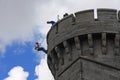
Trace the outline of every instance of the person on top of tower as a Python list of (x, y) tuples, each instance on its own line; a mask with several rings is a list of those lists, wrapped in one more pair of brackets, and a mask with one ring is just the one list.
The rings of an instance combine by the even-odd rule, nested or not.
[(47, 50), (44, 49), (46, 48), (40, 47), (38, 41), (37, 43), (36, 41), (35, 50), (39, 51), (43, 51), (43, 52), (47, 53)]
[(55, 21), (47, 21), (47, 24), (53, 24), (51, 25), (55, 24)]
[(66, 13), (62, 16), (65, 17), (66, 17), (70, 14)]

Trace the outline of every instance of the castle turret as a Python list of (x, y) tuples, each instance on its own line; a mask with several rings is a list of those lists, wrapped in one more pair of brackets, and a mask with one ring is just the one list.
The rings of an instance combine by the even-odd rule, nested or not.
[(65, 17), (61, 20), (57, 22), (53, 25), (48, 33), (47, 37), (48, 51), (47, 55), (48, 57), (47, 59), (48, 65), (55, 79), (56, 80), (120, 80), (120, 23), (119, 21), (120, 17), (120, 13), (116, 12), (118, 11), (114, 9), (97, 9), (97, 19), (94, 18), (94, 10), (88, 10), (77, 12), (76, 11), (75, 16), (72, 14)]

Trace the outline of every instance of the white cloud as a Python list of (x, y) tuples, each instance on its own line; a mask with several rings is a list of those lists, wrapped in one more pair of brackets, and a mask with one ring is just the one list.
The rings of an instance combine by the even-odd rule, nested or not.
[(36, 27), (35, 26), (35, 17), (36, 19), (35, 13), (36, 15), (35, 10), (35, 1), (31, 0), (0, 0), (0, 45), (1, 43), (0, 48), (0, 50), (3, 54), (5, 51), (5, 49), (6, 45), (10, 44), (14, 41), (24, 42), (27, 41), (32, 41), (34, 37), (34, 35), (33, 34)]
[(54, 79), (48, 67), (47, 62), (47, 57), (46, 57), (42, 59), (39, 65), (37, 65), (35, 69), (35, 73), (38, 77), (38, 78), (34, 80), (54, 80)]
[(13, 68), (12, 68), (8, 73), (9, 76), (3, 80), (27, 80), (27, 78), (29, 75), (29, 73), (25, 71), (24, 70), (21, 66), (17, 66)]

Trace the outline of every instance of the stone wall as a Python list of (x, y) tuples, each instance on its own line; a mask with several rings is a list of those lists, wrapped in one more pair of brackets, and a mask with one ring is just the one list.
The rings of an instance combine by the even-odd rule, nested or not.
[(119, 34), (120, 29), (120, 25), (119, 18), (117, 10), (113, 9), (97, 9), (97, 19), (94, 18), (94, 10), (88, 10), (77, 12), (76, 11), (75, 16), (72, 14), (55, 23), (51, 28), (47, 36), (48, 52), (48, 57), (47, 62), (48, 60), (48, 65), (51, 71), (55, 78), (55, 80), (120, 80), (120, 32)]

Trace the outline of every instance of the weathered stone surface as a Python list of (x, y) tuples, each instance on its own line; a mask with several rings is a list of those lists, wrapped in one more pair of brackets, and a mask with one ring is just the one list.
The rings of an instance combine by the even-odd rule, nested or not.
[(53, 25), (48, 33), (47, 37), (48, 51), (48, 65), (52, 73), (55, 78), (55, 80), (120, 80), (120, 30), (119, 13), (117, 13), (117, 10), (111, 9), (98, 9), (97, 11), (97, 15), (98, 19), (94, 20), (94, 10), (88, 10), (82, 11), (75, 13), (74, 17), (72, 14), (64, 18)]

